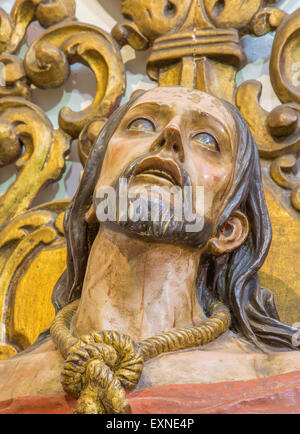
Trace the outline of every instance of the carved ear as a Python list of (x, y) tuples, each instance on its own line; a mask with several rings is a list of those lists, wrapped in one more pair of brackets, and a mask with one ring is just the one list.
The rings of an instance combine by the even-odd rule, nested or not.
[(249, 223), (247, 218), (241, 211), (235, 211), (223, 226), (218, 235), (210, 240), (208, 244), (208, 252), (214, 255), (219, 255), (233, 251), (242, 245), (245, 241), (249, 233)]
[(97, 222), (98, 221), (97, 218), (95, 210), (93, 203), (87, 212), (86, 211), (85, 217), (85, 221), (89, 224), (93, 224)]

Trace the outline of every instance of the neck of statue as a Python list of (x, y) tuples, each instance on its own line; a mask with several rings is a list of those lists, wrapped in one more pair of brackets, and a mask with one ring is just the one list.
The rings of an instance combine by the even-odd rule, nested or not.
[(92, 331), (115, 330), (129, 335), (136, 341), (168, 331), (173, 328), (189, 327), (206, 318), (196, 298), (196, 280), (200, 257), (199, 251), (178, 246), (158, 243), (152, 243), (130, 237), (123, 233), (102, 227), (99, 232), (94, 242), (90, 253), (79, 307), (76, 313), (73, 332), (77, 337)]

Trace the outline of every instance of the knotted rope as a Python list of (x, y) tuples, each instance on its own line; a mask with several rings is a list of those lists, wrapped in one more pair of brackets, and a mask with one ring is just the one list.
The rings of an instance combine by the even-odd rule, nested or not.
[(77, 309), (79, 300), (63, 308), (57, 315), (51, 327), (51, 336), (65, 360), (64, 369), (62, 375), (62, 384), (65, 391), (79, 400), (74, 413), (87, 414), (121, 414), (130, 412), (130, 405), (127, 399), (125, 390), (131, 390), (138, 384), (143, 368), (144, 362), (161, 354), (205, 345), (213, 341), (229, 329), (231, 320), (229, 310), (221, 303), (217, 303), (213, 306), (211, 317), (197, 326), (179, 329), (174, 329), (169, 332), (145, 339), (139, 342), (135, 342), (127, 335), (112, 331), (93, 332), (77, 340), (70, 332), (70, 326), (73, 316)]

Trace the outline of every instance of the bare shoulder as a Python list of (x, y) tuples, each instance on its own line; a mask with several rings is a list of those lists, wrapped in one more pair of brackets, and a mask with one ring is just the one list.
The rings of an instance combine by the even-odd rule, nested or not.
[(215, 383), (238, 381), (246, 381), (286, 374), (296, 371), (300, 371), (300, 351), (289, 351), (266, 353), (254, 350), (252, 346), (233, 336), (228, 336), (213, 344), (197, 349), (167, 354), (148, 361), (145, 365), (138, 388), (141, 389), (147, 387), (171, 384), (183, 384), (192, 383), (196, 384)]
[(55, 347), (52, 341), (48, 340), (37, 349), (35, 351), (6, 360), (0, 361), (0, 401), (7, 400), (16, 397), (34, 395), (48, 395), (64, 393), (60, 381), (60, 375), (63, 368), (63, 359)]

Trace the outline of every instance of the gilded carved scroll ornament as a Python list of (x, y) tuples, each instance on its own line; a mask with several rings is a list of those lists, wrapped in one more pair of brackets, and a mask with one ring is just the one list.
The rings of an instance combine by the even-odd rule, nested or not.
[(66, 80), (70, 73), (70, 65), (76, 61), (88, 66), (94, 73), (97, 83), (97, 92), (94, 100), (90, 106), (82, 111), (75, 113), (69, 108), (63, 108), (59, 114), (60, 128), (76, 139), (85, 125), (97, 115), (108, 116), (115, 110), (125, 89), (124, 67), (119, 53), (109, 35), (95, 27), (79, 23), (59, 25), (46, 31), (42, 36), (33, 43), (27, 52), (24, 61), (25, 71), (31, 83), (41, 88), (49, 88), (61, 86)]
[[(51, 303), (51, 291), (45, 290), (44, 295), (37, 304), (40, 312), (39, 326), (31, 324), (30, 315), (18, 314), (19, 301), (21, 310), (22, 300), (10, 286), (19, 267), (26, 269), (25, 278), (30, 275), (34, 262), (33, 258), (40, 252), (40, 265), (45, 271), (45, 287), (50, 273), (53, 279), (53, 285), (65, 266), (65, 249), (62, 225), (62, 216), (69, 201), (43, 205), (37, 215), (48, 216), (45, 221), (42, 217), (36, 221), (36, 214), (30, 206), (43, 187), (60, 179), (65, 169), (65, 160), (70, 150), (72, 138), (77, 138), (80, 134), (79, 147), (80, 156), (89, 152), (83, 139), (84, 134), (91, 122), (95, 126), (95, 121), (99, 115), (106, 117), (117, 107), (125, 88), (124, 67), (118, 49), (110, 36), (99, 28), (77, 22), (75, 18), (75, 4), (74, 0), (40, 1), (22, 1), (15, 3), (10, 15), (0, 8), (1, 18), (0, 25), (1, 43), (0, 62), (1, 66), (0, 107), (0, 168), (14, 163), (18, 171), (17, 178), (0, 199), (0, 224), (2, 232), (5, 236), (1, 244), (1, 284), (2, 344), (2, 358), (24, 349), (34, 341), (41, 330), (49, 325), (54, 314), (54, 309)], [(75, 62), (83, 63), (93, 71), (97, 82), (97, 90), (94, 100), (90, 106), (79, 112), (74, 112), (69, 108), (62, 109), (59, 115), (59, 129), (55, 130), (47, 117), (40, 108), (30, 102), (33, 86), (43, 89), (62, 86), (71, 73), (70, 66)], [(47, 29), (28, 49), (24, 60), (17, 55), (29, 25), (36, 20)], [(16, 282), (17, 294), (22, 294), (20, 275)], [(19, 235), (16, 239), (11, 232), (11, 228), (19, 227)], [(34, 298), (27, 295), (28, 307)], [(61, 222), (58, 234), (56, 222), (58, 218)], [(34, 227), (41, 232), (34, 235)], [(45, 268), (45, 264), (51, 264), (50, 270)], [(6, 341), (15, 343), (12, 348)], [(24, 265), (32, 262), (31, 268)], [(49, 256), (45, 253), (49, 245)], [(34, 292), (40, 290), (36, 284)], [(22, 244), (27, 243), (25, 250)], [(27, 223), (32, 218), (32, 224)], [(45, 252), (41, 252), (43, 245)]]
[(12, 54), (16, 52), (20, 46), (30, 23), (37, 20), (43, 27), (47, 28), (63, 21), (71, 21), (75, 19), (75, 10), (76, 6), (74, 0), (56, 0), (49, 2), (46, 0), (16, 0), (9, 16), (1, 7), (0, 10), (1, 23), (0, 32), (1, 37), (0, 42), (0, 53), (5, 53)]

